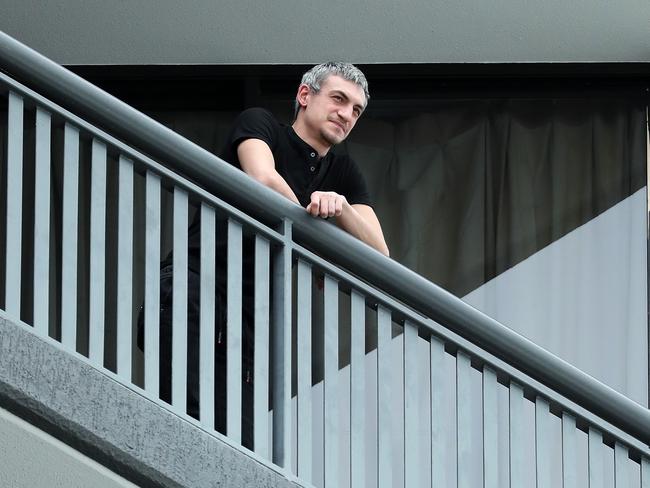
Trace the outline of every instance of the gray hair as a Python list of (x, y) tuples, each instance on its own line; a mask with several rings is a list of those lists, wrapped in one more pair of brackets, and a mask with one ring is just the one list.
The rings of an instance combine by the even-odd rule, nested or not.
[[(315, 66), (303, 74), (301, 84), (307, 85), (313, 92), (318, 93), (321, 88), (321, 84), (331, 75), (337, 75), (344, 79), (352, 82), (361, 87), (364, 93), (367, 103), (370, 97), (367, 80), (362, 71), (352, 64), (341, 62), (326, 62)], [(297, 117), (300, 106), (296, 99), (294, 107), (294, 118)]]

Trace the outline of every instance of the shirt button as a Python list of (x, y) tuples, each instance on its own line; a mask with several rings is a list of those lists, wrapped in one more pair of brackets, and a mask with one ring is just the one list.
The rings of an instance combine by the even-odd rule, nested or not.
[(316, 153), (315, 152), (311, 152), (310, 156), (312, 157), (312, 158), (316, 156)]
[(314, 172), (315, 171), (315, 167), (313, 166), (310, 167), (311, 172)]

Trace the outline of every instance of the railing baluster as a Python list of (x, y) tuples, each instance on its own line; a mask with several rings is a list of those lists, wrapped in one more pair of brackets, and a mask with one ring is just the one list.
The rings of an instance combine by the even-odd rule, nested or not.
[(338, 281), (326, 274), (324, 278), (324, 403), (324, 424), (325, 488), (338, 487), (340, 483), (338, 462), (340, 421), (338, 404), (339, 400), (338, 381), (338, 364), (339, 358), (338, 347)]
[(365, 444), (365, 418), (366, 414), (365, 395), (365, 305), (364, 296), (356, 290), (351, 291), (351, 320), (350, 397), (351, 404), (350, 421), (350, 440), (351, 452), (350, 465), (351, 487), (365, 486), (365, 457), (366, 453)]
[(97, 139), (93, 139), (91, 159), (90, 234), (89, 292), (89, 358), (96, 364), (103, 365), (104, 359), (105, 300), (105, 271), (106, 261), (105, 257), (106, 225), (107, 177), (106, 166), (107, 152), (106, 145)]
[(618, 442), (615, 442), (614, 452), (615, 480), (615, 488), (629, 488), (628, 461), (628, 448), (627, 448)]
[(380, 304), (377, 309), (377, 332), (378, 336), (377, 345), (378, 377), (378, 427), (378, 484), (379, 488), (393, 487), (392, 470), (393, 459), (392, 450), (392, 424), (393, 420), (392, 411), (392, 372), (393, 368), (391, 350), (392, 333), (391, 312)]
[(199, 369), (200, 419), (202, 424), (208, 429), (213, 430), (215, 426), (215, 316), (216, 278), (215, 274), (216, 266), (216, 237), (215, 233), (216, 227), (216, 217), (215, 210), (203, 202), (200, 209), (201, 215), (201, 228), (200, 232), (201, 246), (200, 264), (201, 268), (200, 279), (200, 322)]
[(274, 391), (273, 398), (273, 461), (278, 465), (288, 469), (291, 462), (291, 330), (291, 288), (292, 284), (291, 261), (291, 246), (292, 234), (290, 221), (284, 220), (282, 225), (283, 241), (283, 247), (275, 256), (274, 268), (273, 305), (273, 343), (274, 353), (273, 376)]
[(511, 381), (509, 389), (509, 403), (510, 409), (509, 413), (510, 437), (510, 488), (518, 488), (524, 485), (525, 481), (524, 462), (524, 450), (523, 441), (524, 437), (523, 426), (523, 404), (524, 400), (523, 387)]
[(650, 488), (650, 460), (645, 457), (641, 457), (641, 488)]
[(144, 312), (145, 342), (144, 346), (145, 366), (145, 387), (156, 399), (159, 395), (160, 329), (160, 245), (161, 223), (161, 182), (160, 177), (148, 170), (146, 176), (146, 193), (145, 238), (145, 289)]
[(254, 450), (267, 460), (269, 456), (269, 424), (268, 419), (269, 413), (268, 397), (269, 391), (269, 314), (270, 306), (269, 302), (270, 270), (269, 264), (270, 252), (269, 241), (257, 234), (255, 240), (255, 305), (254, 380)]
[(227, 436), (237, 443), (241, 442), (242, 381), (242, 225), (234, 220), (228, 219), (227, 284), (227, 429)]
[(175, 186), (173, 202), (173, 272), (172, 279), (173, 283), (172, 300), (172, 345), (171, 372), (172, 378), (171, 393), (172, 405), (176, 411), (185, 414), (187, 409), (187, 349), (188, 333), (187, 329), (188, 291), (188, 196), (186, 192)]
[(602, 434), (595, 429), (589, 428), (588, 437), (588, 459), (589, 481), (589, 488), (604, 488), (603, 463), (603, 457), (602, 448), (603, 450)]
[(34, 327), (37, 333), (43, 336), (48, 336), (49, 320), (49, 313), (50, 263), (49, 259), (50, 253), (50, 190), (51, 160), (51, 117), (49, 113), (38, 107), (36, 113), (35, 181), (34, 208), (34, 292), (33, 315)]
[(418, 437), (420, 429), (420, 421), (418, 392), (420, 388), (418, 370), (418, 326), (407, 320), (404, 324), (403, 351), (404, 362), (403, 367), (404, 397), (404, 484), (405, 488), (421, 486), (420, 477), (419, 446)]
[(456, 359), (456, 421), (457, 443), (457, 486), (460, 488), (470, 488), (472, 484), (471, 476), (472, 472), (468, 467), (472, 465), (471, 458), (471, 445), (472, 441), (471, 436), (472, 423), (471, 414), (471, 401), (470, 380), (471, 366), (470, 357), (465, 353), (458, 351)]
[(550, 452), (551, 448), (549, 436), (550, 434), (550, 417), (549, 403), (541, 397), (537, 397), (535, 401), (535, 449), (537, 482), (537, 488), (551, 488), (551, 471)]
[(498, 439), (498, 416), (497, 377), (495, 372), (486, 365), (483, 369), (483, 462), (484, 488), (499, 488), (498, 483), (498, 462), (499, 458)]
[(563, 488), (577, 488), (577, 438), (576, 421), (574, 417), (563, 411), (562, 418), (562, 472)]
[(119, 161), (118, 216), (117, 291), (117, 374), (131, 382), (132, 360), (132, 338), (133, 330), (132, 325), (133, 319), (132, 300), (133, 276), (133, 162), (126, 157), (120, 156)]
[(298, 445), (297, 449), (298, 459), (298, 476), (310, 482), (312, 478), (312, 412), (311, 389), (312, 382), (311, 353), (312, 344), (311, 331), (312, 327), (311, 320), (311, 297), (312, 279), (311, 266), (303, 260), (299, 258), (297, 274), (297, 362), (298, 388), (297, 392), (298, 414)]
[(77, 296), (77, 257), (78, 235), (78, 189), (79, 167), (79, 130), (66, 122), (64, 132), (64, 171), (63, 194), (62, 241), (62, 273), (61, 296), (61, 343), (71, 350), (76, 350)]
[(436, 337), (431, 335), (430, 340), (430, 368), (431, 424), (431, 479), (433, 487), (447, 487), (447, 453), (449, 447), (446, 442), (445, 436), (446, 416), (444, 410), (444, 386), (445, 382), (444, 363), (444, 342)]
[(20, 320), (21, 290), (22, 210), (23, 126), (23, 115), (24, 105), (22, 97), (10, 91), (8, 103), (8, 131), (7, 154), (7, 181), (6, 196), (7, 200), (6, 207), (7, 216), (6, 227), (6, 275), (5, 298), (5, 309), (7, 313), (15, 318)]

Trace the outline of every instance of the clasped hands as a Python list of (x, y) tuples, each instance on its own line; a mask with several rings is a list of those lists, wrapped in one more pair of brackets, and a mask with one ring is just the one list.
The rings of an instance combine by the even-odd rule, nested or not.
[(311, 194), (311, 200), (306, 209), (312, 216), (325, 218), (337, 216), (341, 216), (344, 205), (348, 202), (344, 196), (332, 191), (316, 191)]

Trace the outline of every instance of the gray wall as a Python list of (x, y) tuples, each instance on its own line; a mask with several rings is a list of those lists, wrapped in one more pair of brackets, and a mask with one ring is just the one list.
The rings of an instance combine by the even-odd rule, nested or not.
[(165, 0), (138, 1), (66, 0), (60, 3), (29, 0), (0, 0), (0, 29), (63, 64), (236, 63), (310, 63), (327, 59), (347, 59), (357, 63), (518, 62), (650, 62), (650, 3), (646, 0), (622, 0), (615, 2), (600, 0), (549, 0), (542, 2), (507, 0), (499, 2), (468, 0), (430, 2), (426, 0), (378, 0), (371, 2), (366, 0), (321, 2), (298, 0), (197, 0), (187, 3)]

